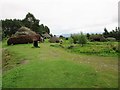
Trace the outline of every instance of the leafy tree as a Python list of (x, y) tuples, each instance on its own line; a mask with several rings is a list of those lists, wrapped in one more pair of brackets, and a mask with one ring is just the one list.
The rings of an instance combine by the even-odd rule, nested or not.
[(64, 38), (64, 36), (62, 35), (60, 35), (59, 38)]
[(80, 46), (82, 46), (87, 43), (87, 39), (85, 35), (81, 32), (78, 36), (78, 43), (82, 45)]
[(25, 18), (25, 19), (22, 20), (22, 21), (24, 25), (25, 26), (33, 30), (34, 31), (38, 32), (39, 30), (39, 20), (35, 18), (33, 14), (29, 13), (28, 13)]
[(69, 43), (72, 44), (73, 44), (73, 38), (70, 37), (69, 39)]
[(86, 35), (89, 40), (90, 35), (88, 32)]
[(46, 31), (49, 35), (50, 32), (50, 29), (46, 26), (44, 27), (45, 33)]
[(5, 37), (9, 37), (13, 35), (11, 34), (14, 34), (21, 26), (25, 26), (29, 28), (37, 33), (42, 34), (46, 32), (49, 34), (50, 33), (50, 29), (46, 26), (42, 25), (44, 24), (39, 25), (39, 21), (41, 20), (36, 19), (33, 14), (30, 13), (29, 12), (23, 20), (16, 19), (12, 19), (14, 20), (10, 19), (0, 20), (1, 23), (2, 21), (2, 36)]
[(109, 34), (108, 30), (105, 28), (104, 29), (104, 34), (103, 32), (104, 37), (106, 37), (107, 38)]
[(1, 20), (2, 22), (2, 24), (3, 36), (7, 37), (7, 36), (11, 37), (10, 36), (15, 33), (18, 29), (19, 28), (23, 25), (22, 24), (20, 20), (14, 19), (15, 20), (9, 19), (5, 19), (7, 20)]
[(45, 33), (44, 29), (44, 25), (42, 23), (39, 27), (39, 33), (44, 34)]
[(120, 41), (120, 37), (119, 39), (120, 33), (120, 28), (118, 27), (116, 27), (115, 30), (113, 30), (109, 32), (108, 33), (107, 29), (104, 29), (104, 31), (103, 35), (105, 38), (112, 37), (119, 41)]
[(72, 34), (71, 37), (73, 40), (74, 45), (75, 44), (78, 43), (78, 36), (80, 35), (76, 34)]
[(71, 37), (73, 39), (73, 43), (76, 44), (77, 43), (82, 45), (80, 46), (82, 46), (87, 43), (87, 38), (82, 32), (79, 34), (72, 34)]

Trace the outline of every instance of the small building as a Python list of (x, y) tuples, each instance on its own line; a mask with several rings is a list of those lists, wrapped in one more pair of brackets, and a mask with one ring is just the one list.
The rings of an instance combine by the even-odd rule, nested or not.
[(90, 41), (106, 41), (105, 37), (101, 35), (92, 35), (89, 37)]
[(107, 41), (116, 41), (116, 38), (110, 37), (106, 38)]
[(46, 32), (47, 33), (43, 34), (42, 35), (44, 39), (48, 39), (52, 37)]
[(60, 41), (58, 37), (54, 36), (55, 37), (51, 37), (49, 40), (50, 43), (59, 43)]
[(33, 31), (26, 27), (21, 27), (15, 34), (8, 39), (7, 44), (9, 45), (14, 44), (12, 45), (16, 44), (20, 44), (33, 43), (34, 40), (39, 41), (41, 41), (41, 36), (38, 34), (37, 34)]

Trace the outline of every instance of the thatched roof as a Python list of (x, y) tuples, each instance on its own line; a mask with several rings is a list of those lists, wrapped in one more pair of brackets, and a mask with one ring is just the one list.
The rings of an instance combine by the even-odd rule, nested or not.
[(51, 36), (47, 33), (41, 35), (45, 38), (50, 38)]
[(54, 36), (55, 37), (51, 37), (49, 41), (51, 43), (59, 43), (60, 41), (58, 37)]
[(116, 41), (116, 38), (111, 37), (107, 37), (109, 38), (106, 38), (106, 40), (111, 41)]
[(14, 34), (15, 36), (22, 35), (35, 35), (36, 33), (28, 28), (26, 27), (22, 27)]
[(105, 37), (101, 35), (93, 35), (89, 37), (91, 41), (105, 41)]
[(34, 41), (41, 41), (41, 36), (38, 34), (37, 34), (33, 31), (26, 27), (21, 27), (13, 36), (8, 39), (7, 43), (8, 45), (15, 44), (19, 44), (32, 43)]

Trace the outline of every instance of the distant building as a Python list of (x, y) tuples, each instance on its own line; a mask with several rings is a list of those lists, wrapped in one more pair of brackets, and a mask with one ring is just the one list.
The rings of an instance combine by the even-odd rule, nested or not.
[(116, 38), (110, 37), (106, 38), (107, 41), (116, 41)]
[(106, 41), (105, 37), (101, 35), (92, 35), (89, 37), (90, 41)]
[(42, 35), (44, 39), (48, 39), (52, 37), (46, 32), (47, 33), (43, 34)]
[(49, 42), (52, 43), (59, 43), (60, 42), (59, 38), (54, 35), (54, 36), (50, 38)]

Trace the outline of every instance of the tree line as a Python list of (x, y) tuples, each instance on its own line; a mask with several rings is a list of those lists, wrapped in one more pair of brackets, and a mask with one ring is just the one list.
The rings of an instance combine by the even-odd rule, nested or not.
[[(97, 41), (101, 42), (110, 41), (120, 41), (120, 37), (119, 39), (120, 33), (120, 28), (118, 27), (116, 27), (115, 30), (109, 31), (108, 32), (107, 28), (104, 28), (104, 32), (101, 34), (95, 33), (97, 34), (92, 34), (86, 33), (88, 34), (83, 34), (82, 32), (77, 34), (71, 34), (71, 35), (70, 39), (69, 37), (70, 43), (78, 44), (81, 44), (82, 46), (88, 42), (88, 41), (92, 42)], [(63, 38), (63, 36), (60, 36), (60, 38)]]
[(119, 41), (120, 39), (120, 27), (116, 27), (115, 30), (113, 30), (109, 32), (106, 27), (105, 29), (104, 27), (104, 31), (103, 35), (105, 38), (112, 37)]
[(22, 26), (28, 27), (29, 28), (37, 33), (41, 35), (42, 34), (46, 33), (46, 31), (49, 35), (50, 31), (51, 30), (47, 27), (49, 26), (45, 26), (44, 24), (39, 25), (40, 20), (35, 18), (33, 14), (29, 13), (28, 13), (25, 18), (21, 20), (19, 19), (10, 19), (0, 20), (2, 23), (2, 38), (7, 37), (9, 37), (13, 35), (13, 33), (14, 35), (17, 30), (18, 32), (18, 29)]
[[(18, 29), (22, 26), (28, 27), (29, 28), (37, 33), (41, 35), (47, 32), (49, 35), (50, 33), (50, 28), (49, 30), (48, 26), (46, 26), (43, 24), (39, 25), (40, 20), (35, 18), (33, 14), (29, 13), (28, 13), (25, 18), (21, 20), (19, 19), (10, 19), (0, 20), (2, 23), (2, 38), (7, 37), (9, 37), (13, 35), (13, 33), (14, 35), (17, 30), (18, 32)], [(87, 39), (92, 41), (96, 40), (101, 41), (105, 41), (107, 37), (108, 38), (114, 38), (118, 41), (120, 41), (120, 37), (119, 39), (120, 33), (120, 28), (118, 27), (117, 26), (114, 30), (110, 31), (107, 30), (107, 28), (104, 28), (104, 32), (101, 34), (96, 34), (98, 33), (94, 34), (91, 34), (87, 33), (86, 35)], [(75, 39), (79, 36), (77, 35), (72, 35), (73, 40), (74, 38), (74, 43), (77, 43), (75, 42), (79, 40)], [(0, 34), (1, 36), (1, 32)]]

